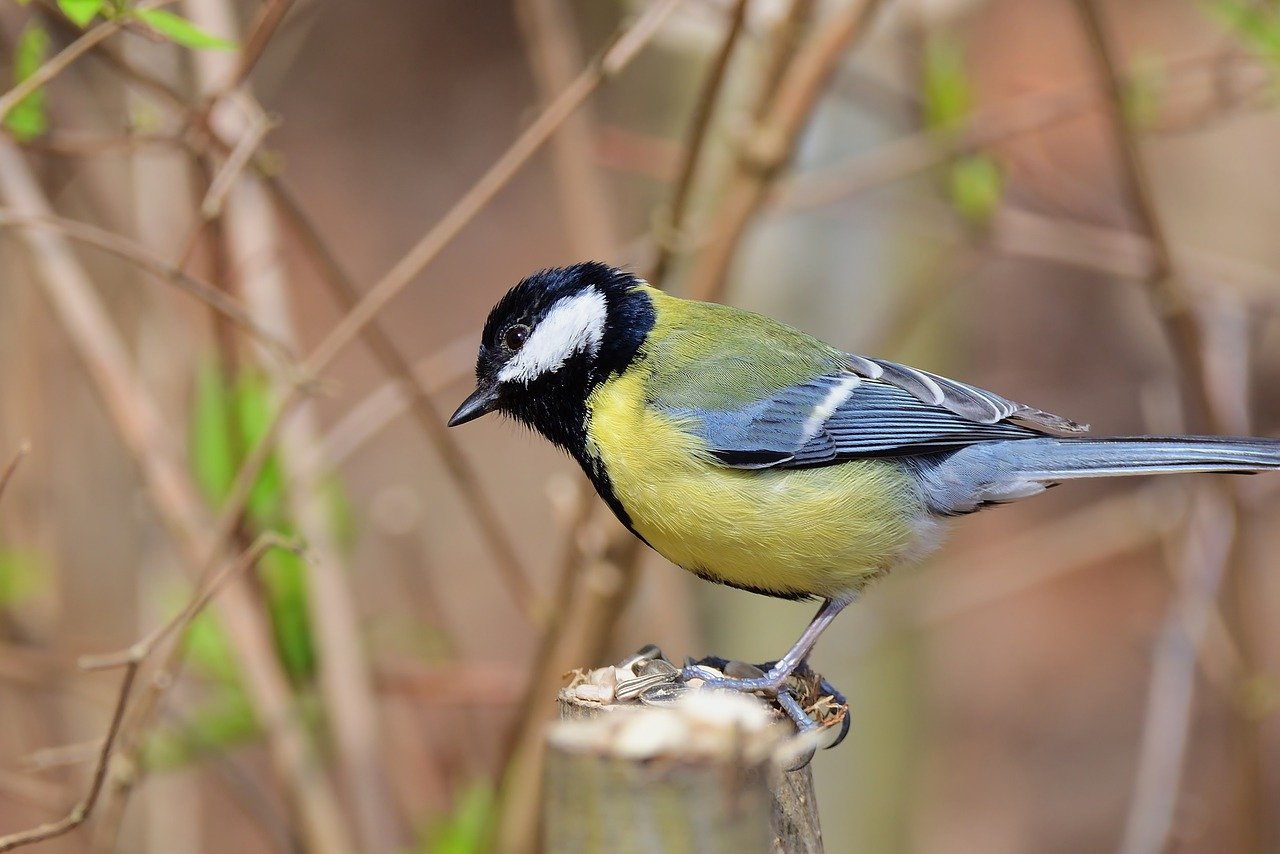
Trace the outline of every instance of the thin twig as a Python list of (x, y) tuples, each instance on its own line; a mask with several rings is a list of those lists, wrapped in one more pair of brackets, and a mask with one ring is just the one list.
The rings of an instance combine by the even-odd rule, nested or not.
[[(1096, 66), (1109, 94), (1114, 129), (1122, 163), (1122, 181), (1144, 231), (1150, 237), (1153, 265), (1146, 289), (1170, 341), (1187, 398), (1194, 402), (1195, 417), (1217, 433), (1226, 433), (1231, 422), (1217, 406), (1207, 371), (1208, 348), (1204, 332), (1182, 288), (1171, 245), (1155, 202), (1152, 181), (1143, 158), (1139, 140), (1125, 118), (1123, 78), (1101, 14), (1094, 0), (1076, 0), (1077, 12)], [(1167, 674), (1175, 666), (1161, 664), (1159, 651), (1151, 691), (1156, 692), (1157, 682), (1172, 685), (1173, 703), (1186, 702), (1182, 727), (1151, 706), (1144, 727), (1144, 745), (1132, 803), (1126, 839), (1130, 851), (1162, 851), (1171, 827), (1172, 809), (1161, 806), (1175, 801), (1181, 785), (1181, 768), (1189, 732), (1191, 689), (1177, 690), (1177, 681)], [(1237, 641), (1247, 671), (1255, 657), (1246, 644), (1243, 573), (1230, 573), (1230, 566), (1238, 564), (1247, 522), (1236, 487), (1219, 483), (1203, 486), (1205, 494), (1216, 489), (1227, 509), (1218, 515), (1231, 517), (1224, 523), (1220, 521), (1216, 530), (1226, 530), (1221, 556), (1192, 556), (1190, 543), (1182, 552), (1190, 567), (1179, 585), (1185, 596), (1216, 596), (1224, 576), (1237, 575), (1227, 607), (1227, 625), (1239, 634)], [(1266, 825), (1265, 811), (1260, 809), (1262, 769), (1255, 722), (1243, 718), (1236, 721), (1242, 743), (1236, 757), (1244, 776), (1243, 811), (1247, 834), (1255, 833), (1254, 821)], [(1198, 644), (1194, 614), (1185, 639)], [(1153, 763), (1160, 765), (1158, 773), (1144, 773)], [(1213, 511), (1205, 508), (1206, 527)]]
[[(617, 234), (611, 202), (593, 153), (594, 125), (588, 105), (566, 120), (549, 142), (560, 203), (565, 219), (565, 231), (573, 256), (579, 259), (606, 257), (617, 249)], [(535, 80), (545, 103), (569, 86), (584, 64), (569, 5), (565, 0), (517, 0), (515, 6)]]
[(673, 192), (667, 207), (653, 227), (658, 253), (649, 272), (648, 281), (658, 287), (662, 287), (670, 264), (675, 254), (684, 243), (682, 236), (689, 201), (692, 195), (694, 173), (701, 161), (705, 144), (722, 90), (726, 74), (745, 22), (750, 0), (735, 0), (720, 47), (712, 60), (697, 101), (677, 170)]
[(23, 459), (30, 453), (31, 445), (29, 441), (23, 441), (13, 457), (0, 475), (0, 497), (2, 497), (10, 481)]
[[(430, 396), (430, 388), (417, 378), (416, 371), (375, 317), (360, 333), (373, 354), (407, 397), (407, 405), (432, 448), (440, 458), (480, 530), (482, 542), (493, 558), (507, 590), (519, 610), (536, 625), (542, 621), (545, 609), (507, 529), (473, 468), (445, 426), (445, 419)], [(265, 179), (274, 201), (315, 263), (322, 281), (342, 308), (349, 312), (361, 301), (357, 288), (282, 181), (273, 177)], [(470, 351), (474, 355), (475, 343), (471, 335)]]
[(0, 853), (65, 834), (79, 826), (92, 814), (103, 788), (117, 739), (120, 734), (136, 677), (141, 666), (165, 639), (186, 629), (190, 623), (232, 579), (254, 565), (267, 550), (277, 548), (296, 550), (296, 546), (275, 534), (266, 534), (258, 539), (249, 550), (219, 573), (206, 585), (197, 591), (182, 609), (143, 638), (124, 650), (106, 655), (83, 657), (79, 664), (82, 670), (90, 671), (124, 667), (124, 673), (107, 732), (99, 747), (88, 793), (64, 818), (0, 838)]
[(181, 634), (201, 611), (234, 579), (256, 564), (266, 552), (273, 550), (281, 550), (300, 555), (302, 551), (301, 543), (269, 531), (261, 535), (235, 560), (228, 563), (197, 590), (184, 607), (141, 639), (125, 649), (112, 653), (81, 657), (77, 665), (83, 670), (92, 671), (121, 667), (146, 660), (160, 644), (172, 635)]
[(43, 63), (29, 76), (0, 96), (0, 121), (19, 103), (63, 72), (77, 59), (123, 28), (125, 21), (121, 18), (100, 23), (82, 34), (56, 55)]
[(1193, 524), (1182, 550), (1180, 588), (1161, 627), (1156, 644), (1147, 697), (1137, 771), (1120, 851), (1126, 854), (1158, 854), (1166, 849), (1182, 779), (1194, 705), (1195, 660), (1213, 616), (1218, 592), (1232, 560), (1236, 515), (1230, 503), (1213, 490), (1200, 490), (1195, 494), (1202, 505), (1192, 517)]
[(376, 316), (409, 285), (495, 196), (556, 131), (604, 81), (619, 73), (655, 35), (682, 0), (660, 0), (647, 8), (638, 19), (623, 30), (599, 56), (558, 96), (543, 111), (436, 225), (380, 280), (362, 297), (360, 302), (339, 322), (313, 351), (305, 364), (315, 373), (322, 371), (358, 334)]
[(126, 666), (109, 726), (91, 774), (90, 787), (84, 798), (62, 819), (19, 832), (0, 837), (0, 852), (10, 851), (19, 847), (45, 841), (65, 834), (80, 826), (91, 814), (102, 791), (115, 745), (140, 664), (138, 661), (129, 661)]
[[(1043, 130), (1092, 111), (1107, 100), (1107, 93), (1098, 84), (1086, 82), (1021, 97), (973, 114), (959, 133), (942, 135), (929, 130), (902, 136), (873, 149), (827, 167), (793, 175), (781, 183), (770, 200), (769, 215), (781, 215), (842, 201), (859, 194), (917, 174), (960, 155), (990, 148), (1028, 133)], [(1169, 64), (1169, 87), (1195, 82), (1192, 77), (1221, 59), (1214, 53)], [(1269, 75), (1261, 73), (1244, 88), (1246, 93), (1264, 92), (1273, 82)]]
[[(190, 567), (219, 566), (229, 535), (210, 524), (194, 483), (181, 463), (177, 445), (155, 400), (132, 372), (123, 341), (66, 239), (60, 233), (32, 229), (21, 232), (38, 269), (41, 284), (87, 369), (119, 433), (142, 472), (151, 503), (181, 549), (184, 558)], [(307, 816), (308, 844), (326, 852), (351, 850), (335, 798), (324, 775), (317, 773), (315, 752), (308, 736), (293, 713), (294, 701), (261, 613), (246, 592), (233, 587), (215, 602), (243, 669), (247, 691), (264, 726), (277, 772)], [(0, 139), (0, 193), (10, 206), (26, 216), (49, 217), (49, 204), (15, 146)]]
[(240, 51), (234, 76), (225, 85), (225, 90), (229, 91), (237, 88), (244, 82), (258, 62), (284, 18), (293, 5), (294, 0), (271, 0), (261, 6)]
[(132, 263), (162, 280), (169, 282), (233, 322), (269, 348), (286, 364), (292, 363), (295, 356), (290, 346), (257, 323), (237, 301), (219, 288), (169, 263), (140, 244), (123, 236), (89, 224), (53, 215), (31, 215), (0, 208), (0, 227), (41, 228), (52, 230), (80, 243), (95, 247)]
[(167, 133), (130, 132), (122, 135), (96, 135), (61, 133), (54, 132), (36, 139), (23, 141), (22, 145), (25, 149), (58, 156), (69, 157), (94, 156), (119, 153), (128, 154), (150, 146), (173, 148), (182, 148), (185, 144), (179, 136)]
[[(993, 218), (988, 247), (999, 252), (1083, 268), (1114, 278), (1144, 284), (1150, 276), (1153, 262), (1150, 240), (1142, 234), (1045, 216), (1005, 202)], [(1275, 309), (1280, 295), (1280, 273), (1268, 267), (1211, 252), (1182, 243), (1176, 253), (1184, 286), (1197, 298), (1208, 297), (1220, 292), (1226, 284), (1234, 297), (1245, 301), (1252, 307)]]
[(718, 215), (708, 230), (708, 239), (685, 285), (685, 290), (696, 299), (713, 299), (719, 294), (739, 243), (746, 229), (759, 210), (774, 179), (792, 157), (801, 132), (826, 84), (848, 46), (867, 30), (879, 5), (879, 0), (860, 0), (845, 7), (817, 26), (789, 66), (769, 107), (747, 135), (723, 196)]
[(230, 155), (209, 184), (206, 194), (200, 205), (200, 214), (207, 219), (214, 219), (221, 215), (228, 194), (238, 178), (258, 149), (266, 135), (276, 124), (268, 114), (257, 112), (253, 117), (244, 133), (240, 135)]
[(1179, 286), (1172, 250), (1157, 207), (1151, 180), (1141, 153), (1140, 144), (1124, 113), (1125, 84), (1120, 62), (1115, 58), (1094, 0), (1077, 0), (1076, 4), (1083, 28), (1109, 100), (1117, 147), (1122, 160), (1121, 179), (1142, 229), (1150, 236), (1153, 255), (1153, 264), (1148, 282), (1152, 299), (1172, 344), (1185, 389), (1196, 408), (1196, 418), (1211, 419), (1211, 408), (1205, 396), (1202, 358), (1203, 348), (1202, 334), (1196, 319)]
[[(307, 463), (319, 441), (319, 415), (313, 402), (304, 402), (282, 430), (277, 456), (291, 486), (284, 492), (290, 519), (308, 545), (309, 577), (305, 601), (317, 650), (319, 688), (326, 710), (326, 720), (340, 771), (339, 779), (352, 810), (359, 849), (370, 854), (389, 854), (401, 846), (400, 830), (383, 769), (379, 719), (371, 672), (364, 654), (353, 576), (343, 558), (318, 472)], [(257, 103), (247, 82), (217, 98), (215, 88), (238, 66), (235, 55), (206, 53), (195, 58), (196, 81), (210, 98), (209, 124), (224, 141), (235, 141), (234, 148), (209, 188), (205, 203), (216, 198), (225, 200), (215, 205), (202, 205), (202, 213), (222, 215), (220, 234), (231, 272), (254, 316), (288, 342), (298, 341), (276, 209), (265, 186), (253, 175), (241, 175), (271, 121)], [(193, 20), (214, 33), (235, 29), (235, 10), (229, 0), (188, 0), (187, 9)], [(289, 373), (266, 365), (277, 397), (294, 385)]]
[(315, 462), (337, 467), (374, 439), (397, 418), (412, 407), (415, 394), (436, 395), (471, 375), (474, 368), (476, 345), (474, 332), (468, 331), (417, 362), (412, 368), (414, 383), (409, 385), (399, 378), (390, 378), (348, 409), (327, 431)]

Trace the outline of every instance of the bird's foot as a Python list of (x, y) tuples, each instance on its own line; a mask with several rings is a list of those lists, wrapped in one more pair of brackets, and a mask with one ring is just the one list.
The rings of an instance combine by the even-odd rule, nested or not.
[[(787, 669), (779, 661), (753, 665), (712, 656), (697, 661), (687, 660), (680, 677), (687, 684), (696, 679), (702, 688), (760, 693), (775, 701), (777, 705), (792, 721), (799, 733), (835, 729), (835, 736), (823, 747), (832, 748), (844, 740), (850, 726), (846, 697), (824, 678), (817, 674), (804, 662)], [(803, 767), (811, 757), (811, 753), (796, 767)]]
[(793, 671), (780, 668), (775, 661), (766, 672), (763, 666), (752, 665), (744, 662), (730, 661), (716, 657), (709, 657), (697, 662), (688, 661), (682, 671), (682, 676), (685, 681), (700, 679), (704, 687), (711, 689), (731, 690), (752, 693), (759, 692), (771, 697), (776, 696)]

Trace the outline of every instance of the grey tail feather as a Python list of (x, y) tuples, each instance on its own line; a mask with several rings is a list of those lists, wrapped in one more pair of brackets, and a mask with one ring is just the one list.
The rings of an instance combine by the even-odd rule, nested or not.
[(1008, 443), (1007, 449), (1013, 456), (1013, 469), (1028, 479), (1048, 481), (1095, 477), (1194, 472), (1247, 473), (1280, 468), (1280, 439), (1194, 436), (1172, 437), (1134, 436), (1099, 439), (1069, 437)]
[(925, 503), (933, 512), (945, 515), (967, 514), (987, 505), (1005, 503), (1038, 494), (1056, 482), (1078, 478), (1196, 472), (1247, 473), (1280, 468), (1280, 439), (1205, 437), (1138, 437), (1106, 438), (1046, 437), (974, 443), (951, 453), (903, 459), (915, 470)]

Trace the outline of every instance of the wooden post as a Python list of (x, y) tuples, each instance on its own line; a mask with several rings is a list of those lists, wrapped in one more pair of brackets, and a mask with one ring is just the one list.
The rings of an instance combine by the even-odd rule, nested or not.
[(823, 852), (810, 766), (791, 771), (781, 770), (817, 745), (814, 738), (796, 738), (791, 727), (761, 698), (729, 692), (689, 689), (668, 705), (656, 706), (616, 701), (610, 685), (593, 692), (604, 669), (580, 676), (559, 695), (561, 719), (548, 734), (548, 758), (543, 810), (544, 851), (550, 852), (727, 852), (733, 854), (764, 852)]

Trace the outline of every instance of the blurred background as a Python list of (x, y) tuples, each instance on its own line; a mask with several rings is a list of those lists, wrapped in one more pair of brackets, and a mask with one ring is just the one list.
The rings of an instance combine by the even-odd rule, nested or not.
[[(1280, 5), (1273, 0), (608, 0), (377, 2), (3, 0), (0, 23), (7, 77), (0, 155), (0, 467), (16, 461), (0, 499), (0, 835), (60, 819), (91, 791), (89, 818), (42, 851), (528, 851), (536, 838), (540, 733), (564, 670), (615, 661), (653, 641), (674, 660), (711, 653), (751, 661), (775, 659), (798, 635), (813, 607), (713, 587), (638, 549), (602, 509), (575, 466), (543, 442), (494, 418), (446, 434), (440, 424), (469, 390), (477, 334), (490, 304), (527, 272), (592, 257), (626, 265), (667, 289), (764, 311), (841, 346), (945, 373), (1116, 434), (1185, 431), (1280, 435), (1280, 110)], [(940, 554), (884, 580), (824, 636), (812, 663), (852, 698), (850, 737), (813, 763), (829, 851), (1276, 851), (1280, 846), (1278, 478), (1265, 476), (1087, 482), (959, 521)], [(305, 541), (302, 556), (272, 544)]]

